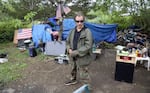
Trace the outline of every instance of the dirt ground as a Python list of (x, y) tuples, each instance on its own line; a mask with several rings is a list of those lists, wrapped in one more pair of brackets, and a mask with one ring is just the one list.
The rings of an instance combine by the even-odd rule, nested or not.
[[(0, 92), (3, 93), (71, 93), (83, 85), (80, 83), (75, 85), (67, 86), (64, 85), (64, 83), (67, 79), (68, 76), (70, 72), (69, 67), (69, 65), (65, 64), (58, 64), (54, 62), (52, 58), (46, 57), (48, 58), (46, 61), (33, 63), (30, 64), (29, 67), (22, 72), (24, 76), (23, 77), (23, 78), (13, 82), (6, 87), (2, 90)], [(101, 54), (95, 61), (94, 60), (90, 66), (90, 70), (92, 79), (92, 84), (93, 89), (92, 93), (150, 93), (150, 71), (149, 71), (141, 65), (137, 65), (135, 68), (134, 73), (133, 83), (129, 83), (117, 81), (114, 80), (115, 68), (115, 62), (116, 64), (115, 57), (116, 53), (115, 50), (109, 49), (105, 50), (104, 50), (103, 54)]]

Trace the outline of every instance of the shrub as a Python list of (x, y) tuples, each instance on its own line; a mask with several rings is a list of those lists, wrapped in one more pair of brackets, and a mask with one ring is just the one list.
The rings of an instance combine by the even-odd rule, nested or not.
[(15, 30), (21, 27), (23, 27), (21, 20), (15, 19), (11, 19), (7, 20), (0, 22), (0, 43), (2, 43), (8, 41), (12, 41), (13, 40), (14, 32)]

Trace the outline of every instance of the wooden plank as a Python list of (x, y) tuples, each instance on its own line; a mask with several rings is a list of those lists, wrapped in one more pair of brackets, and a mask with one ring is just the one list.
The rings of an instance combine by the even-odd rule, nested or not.
[(15, 30), (14, 33), (13, 43), (16, 44), (18, 43), (17, 36), (18, 30)]

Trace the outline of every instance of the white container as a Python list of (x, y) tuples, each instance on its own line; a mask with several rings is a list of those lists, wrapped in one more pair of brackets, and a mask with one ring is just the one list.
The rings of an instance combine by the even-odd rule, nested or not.
[(8, 60), (7, 58), (0, 58), (0, 63), (4, 63), (9, 61)]
[(59, 65), (60, 64), (63, 64), (63, 58), (61, 56), (58, 60)]

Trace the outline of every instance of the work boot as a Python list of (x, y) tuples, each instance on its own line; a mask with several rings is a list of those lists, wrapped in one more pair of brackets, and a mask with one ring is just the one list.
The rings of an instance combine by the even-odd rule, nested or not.
[(73, 85), (77, 83), (77, 80), (73, 79), (65, 83), (65, 85)]

